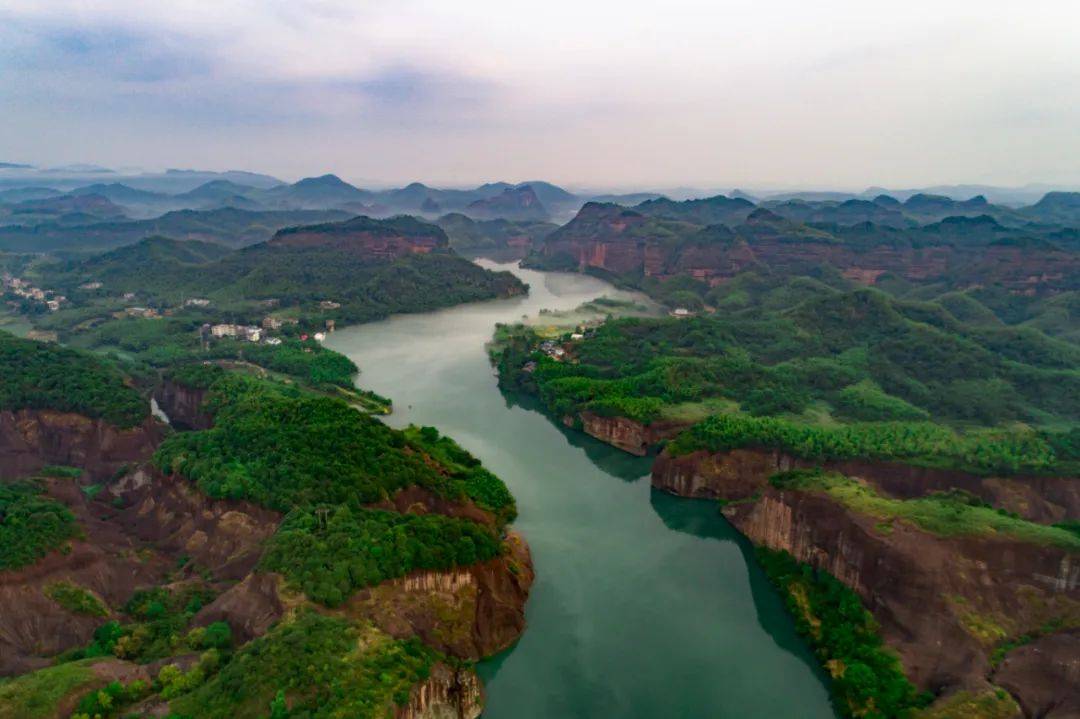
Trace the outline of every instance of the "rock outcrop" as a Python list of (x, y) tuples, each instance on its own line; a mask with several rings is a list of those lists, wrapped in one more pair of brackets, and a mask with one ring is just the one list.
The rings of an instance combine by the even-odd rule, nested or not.
[[(652, 446), (663, 440), (672, 438), (686, 427), (686, 423), (668, 422), (657, 422), (647, 425), (622, 417), (606, 417), (583, 411), (579, 417), (583, 431), (591, 436), (632, 454), (644, 456)], [(574, 418), (564, 418), (564, 425), (574, 426)]]
[(218, 621), (227, 621), (235, 638), (241, 642), (246, 642), (265, 633), (284, 614), (285, 606), (279, 594), (281, 579), (277, 574), (252, 572), (242, 581), (231, 587), (198, 612), (193, 621), (196, 626), (205, 626)]
[(395, 719), (475, 719), (481, 715), (483, 704), (483, 692), (479, 679), (472, 669), (455, 669), (439, 662), (432, 669), (428, 678), (412, 688), (407, 704), (395, 710)]
[(933, 691), (976, 684), (990, 674), (989, 651), (997, 642), (1034, 630), (1048, 621), (1063, 617), (1080, 622), (1080, 559), (1063, 549), (991, 536), (939, 537), (899, 521), (881, 527), (877, 519), (852, 512), (826, 496), (801, 491), (781, 491), (768, 486), (757, 501), (727, 505), (723, 515), (755, 544), (792, 553), (798, 560), (827, 571), (856, 591), (881, 625), (885, 641), (899, 652), (907, 674), (918, 687)]
[(0, 676), (20, 673), (48, 665), (53, 655), (89, 642), (94, 630), (104, 620), (100, 617), (73, 613), (47, 596), (48, 587), (58, 583), (68, 583), (87, 591), (101, 602), (110, 612), (122, 606), (136, 589), (156, 583), (174, 566), (174, 562), (154, 552), (139, 552), (144, 548), (124, 534), (114, 523), (100, 517), (74, 479), (56, 479), (45, 483), (49, 494), (69, 507), (75, 515), (84, 536), (73, 541), (63, 550), (53, 552), (32, 565), (0, 573)]
[(194, 566), (210, 570), (217, 579), (240, 580), (250, 572), (261, 557), (263, 544), (276, 530), (281, 517), (278, 513), (247, 502), (212, 499), (201, 493), (183, 478), (163, 475), (152, 468), (143, 468), (128, 475), (107, 490), (112, 495), (120, 498), (126, 506), (112, 521), (134, 538), (153, 545), (157, 550), (173, 556), (186, 556)]
[[(1059, 546), (1022, 541), (1003, 534), (939, 536), (902, 520), (885, 520), (856, 512), (822, 492), (774, 488), (767, 480), (772, 474), (814, 464), (777, 451), (743, 449), (722, 453), (699, 452), (679, 457), (661, 454), (654, 465), (652, 481), (655, 487), (678, 495), (728, 500), (722, 514), (756, 545), (789, 552), (800, 561), (826, 571), (857, 592), (880, 625), (886, 643), (899, 653), (907, 675), (918, 687), (940, 695), (960, 690), (984, 693), (990, 681), (1007, 688), (1031, 716), (1042, 716), (1046, 706), (1064, 707), (1073, 700), (1060, 684), (1076, 670), (1076, 636), (1054, 634), (1039, 640), (1054, 650), (1015, 650), (995, 674), (989, 654), (1001, 642), (1033, 632), (1053, 621), (1070, 627), (1080, 622), (1080, 556)], [(886, 496), (907, 499), (950, 489), (963, 489), (1037, 519), (1076, 517), (1076, 480), (1046, 477), (982, 478), (964, 473), (866, 461), (827, 463), (824, 468), (860, 478)]]
[(12, 478), (32, 473), (47, 465), (63, 465), (80, 467), (95, 481), (107, 479), (126, 466), (144, 461), (152, 454), (161, 435), (160, 425), (150, 417), (148, 408), (147, 420), (131, 429), (120, 429), (101, 419), (92, 419), (82, 415), (51, 410), (27, 409), (0, 411), (0, 476)]
[(908, 499), (956, 489), (965, 491), (994, 506), (1014, 512), (1027, 519), (1040, 522), (1054, 522), (1080, 518), (1080, 482), (1076, 478), (1052, 476), (986, 477), (955, 470), (921, 467), (895, 462), (861, 460), (819, 462), (801, 459), (777, 450), (746, 448), (721, 453), (697, 452), (676, 457), (662, 451), (652, 468), (652, 483), (657, 488), (680, 496), (719, 499), (729, 501), (746, 499), (763, 490), (772, 474), (802, 467), (820, 467), (865, 480), (885, 495), (900, 499)]
[(159, 407), (167, 415), (172, 426), (180, 430), (202, 430), (211, 427), (213, 422), (212, 417), (203, 410), (202, 406), (207, 390), (189, 387), (166, 378), (155, 388), (153, 396)]
[(511, 533), (507, 539), (508, 551), (505, 556), (474, 565), (441, 572), (421, 571), (359, 591), (346, 605), (345, 612), (351, 616), (368, 618), (384, 631), (398, 638), (416, 635), (430, 645), (454, 657), (469, 660), (477, 660), (507, 648), (517, 641), (525, 627), (524, 609), (534, 574), (527, 545), (518, 535)]
[(1010, 652), (993, 675), (994, 682), (1008, 690), (1018, 701), (1026, 717), (1057, 717), (1061, 718), (1080, 717), (1080, 629), (1072, 629), (1039, 638)]
[(267, 244), (267, 248), (326, 248), (374, 259), (393, 259), (414, 254), (425, 254), (449, 247), (449, 240), (441, 228), (407, 217), (400, 217), (387, 220), (376, 220), (363, 215), (344, 222), (306, 226), (280, 230)]
[(659, 278), (686, 274), (715, 285), (755, 266), (783, 273), (796, 273), (829, 264), (852, 278), (870, 283), (886, 272), (917, 283), (960, 274), (966, 281), (1002, 284), (1013, 290), (1073, 288), (1080, 265), (1080, 253), (1025, 237), (1023, 233), (1000, 226), (990, 217), (951, 217), (924, 227), (902, 229), (865, 222), (847, 227), (832, 226), (828, 231), (788, 219), (762, 207), (746, 214), (743, 208), (718, 225), (710, 217), (691, 214), (692, 222), (674, 219), (679, 215), (650, 215), (648, 207), (630, 209), (616, 205), (592, 202), (585, 205), (571, 222), (549, 235), (539, 250), (542, 257), (572, 259), (580, 269), (595, 268), (618, 274), (636, 273)]

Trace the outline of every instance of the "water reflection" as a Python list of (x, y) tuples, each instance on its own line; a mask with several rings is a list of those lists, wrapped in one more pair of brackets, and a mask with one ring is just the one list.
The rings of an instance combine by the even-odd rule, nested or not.
[(747, 577), (759, 625), (774, 641), (778, 647), (802, 659), (806, 666), (826, 679), (817, 662), (795, 630), (794, 623), (787, 613), (782, 599), (756, 561), (752, 544), (721, 515), (718, 502), (713, 500), (681, 498), (652, 488), (649, 505), (669, 529), (701, 538), (713, 539), (732, 544), (738, 548), (747, 566)]
[(601, 294), (619, 294), (593, 277), (520, 272), (533, 289), (529, 297), (478, 304), (339, 330), (329, 344), (359, 363), (362, 385), (394, 399), (396, 409), (388, 423), (432, 425), (454, 438), (509, 484), (521, 512), (514, 525), (530, 543), (538, 576), (527, 609), (528, 629), (516, 647), (477, 666), (488, 693), (487, 719), (697, 718), (793, 717), (823, 719), (834, 716), (819, 675), (807, 669), (807, 657), (779, 603), (749, 559), (746, 547), (716, 513), (715, 505), (652, 494), (648, 479), (650, 459), (635, 457), (547, 419), (530, 398), (502, 396), (483, 348), (497, 322), (513, 322), (542, 308), (568, 309)]

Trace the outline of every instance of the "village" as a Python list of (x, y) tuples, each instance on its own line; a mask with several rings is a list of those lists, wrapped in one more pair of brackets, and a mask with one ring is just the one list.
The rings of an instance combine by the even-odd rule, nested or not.
[[(283, 338), (277, 335), (300, 324), (296, 317), (284, 317), (268, 314), (261, 321), (260, 326), (237, 323), (204, 323), (198, 330), (201, 342), (206, 347), (213, 340), (231, 339), (239, 341), (273, 346), (282, 345)], [(70, 306), (72, 302), (58, 291), (35, 286), (28, 280), (5, 273), (0, 277), (0, 287), (8, 300), (7, 304), (16, 311), (27, 312), (26, 302), (37, 303), (51, 312), (57, 312), (65, 304)], [(175, 315), (179, 309), (209, 309), (213, 303), (208, 298), (185, 298), (178, 307), (161, 309), (133, 304), (111, 313), (114, 319), (158, 319)], [(335, 319), (326, 319), (324, 331), (297, 334), (301, 341), (313, 340), (323, 343), (328, 333), (335, 331)], [(57, 342), (57, 332), (30, 330), (31, 338), (47, 341)], [(93, 292), (103, 289), (103, 282), (93, 281), (79, 285), (78, 290)], [(331, 300), (323, 300), (318, 303), (319, 310), (329, 310), (340, 308), (341, 304)], [(137, 299), (137, 293), (125, 292), (120, 297), (124, 303), (134, 303)], [(280, 302), (272, 299), (260, 303), (269, 308), (276, 307)]]
[[(62, 303), (66, 302), (67, 298), (53, 290), (42, 289), (34, 286), (26, 280), (5, 273), (0, 279), (5, 294), (10, 294), (22, 299), (36, 301), (43, 304), (52, 312), (59, 310)], [(17, 301), (13, 301), (9, 304), (17, 304)]]

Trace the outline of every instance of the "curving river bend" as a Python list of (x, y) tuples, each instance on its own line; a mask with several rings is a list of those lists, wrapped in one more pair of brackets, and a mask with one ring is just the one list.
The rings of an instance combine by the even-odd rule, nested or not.
[(516, 498), (520, 515), (514, 524), (531, 546), (537, 574), (527, 609), (528, 628), (516, 647), (478, 665), (488, 693), (485, 719), (643, 718), (821, 719), (834, 717), (821, 675), (763, 574), (752, 564), (748, 544), (720, 517), (715, 503), (674, 498), (650, 489), (649, 462), (562, 428), (526, 404), (515, 404), (500, 393), (484, 350), (496, 322), (511, 323), (542, 309), (570, 309), (599, 295), (630, 296), (588, 276), (522, 270), (513, 265), (479, 261), (484, 267), (511, 270), (531, 286), (529, 296), (469, 305), (343, 329), (328, 337), (327, 345), (353, 359), (361, 369), (360, 385), (394, 399), (390, 425), (432, 425), (454, 438), (506, 481)]

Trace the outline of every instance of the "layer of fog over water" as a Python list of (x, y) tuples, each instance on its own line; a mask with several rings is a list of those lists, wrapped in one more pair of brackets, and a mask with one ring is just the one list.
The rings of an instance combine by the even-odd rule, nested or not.
[(545, 308), (567, 310), (597, 296), (630, 297), (598, 279), (580, 275), (535, 272), (481, 260), (482, 266), (513, 271), (532, 287), (527, 297), (473, 304), (433, 313), (400, 317), (337, 331), (326, 344), (352, 358), (361, 367), (360, 385), (394, 399), (395, 412), (386, 421), (398, 427), (411, 423), (435, 426), (462, 444), (509, 484), (521, 514), (514, 524), (531, 546), (538, 577), (527, 608), (528, 629), (517, 646), (478, 666), (488, 694), (486, 719), (598, 717), (824, 718), (833, 716), (822, 677), (767, 580), (751, 560), (748, 544), (719, 516), (715, 503), (674, 498), (652, 490), (648, 480), (649, 460), (634, 457), (555, 424), (522, 399), (502, 396), (484, 349), (496, 322), (511, 323)]

